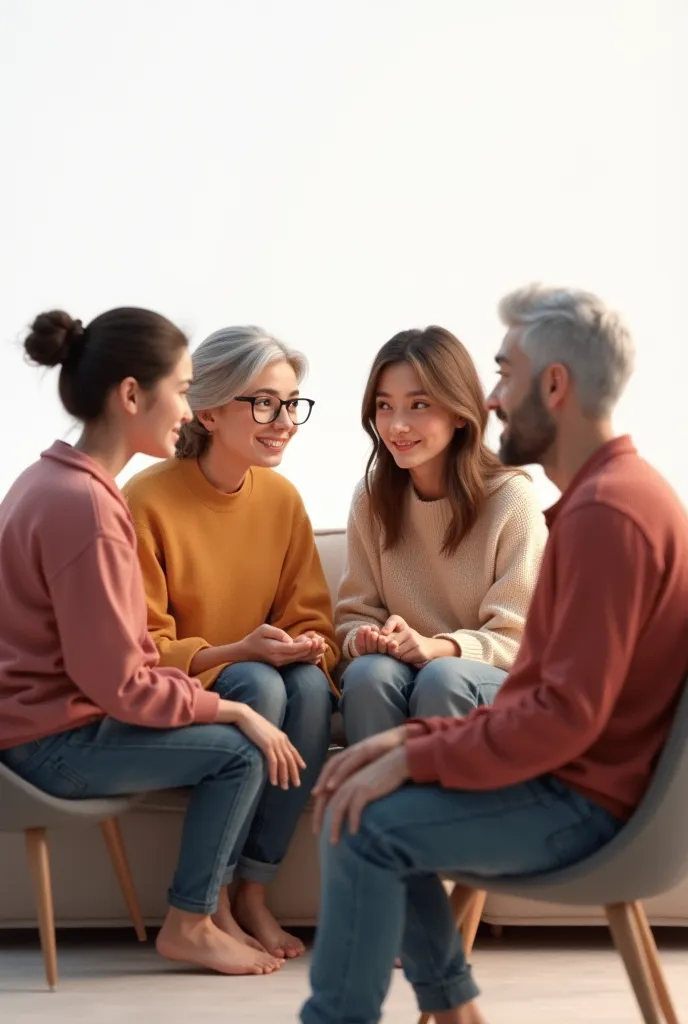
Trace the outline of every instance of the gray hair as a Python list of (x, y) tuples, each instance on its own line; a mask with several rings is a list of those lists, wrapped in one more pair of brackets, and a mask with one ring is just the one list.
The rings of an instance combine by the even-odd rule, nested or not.
[(275, 361), (286, 361), (291, 365), (300, 384), (306, 373), (307, 363), (305, 357), (259, 327), (253, 326), (233, 326), (216, 331), (203, 341), (192, 354), (193, 378), (187, 397), (194, 416), (192, 422), (183, 425), (176, 448), (177, 458), (197, 458), (207, 449), (210, 435), (196, 415), (199, 411), (223, 406), (245, 391), (266, 367)]
[(530, 358), (536, 375), (554, 363), (561, 363), (569, 370), (583, 412), (590, 417), (604, 418), (610, 415), (633, 372), (635, 352), (631, 334), (619, 314), (611, 310), (594, 294), (578, 290), (550, 288), (534, 283), (506, 295), (498, 305), (501, 321), (509, 328), (522, 328), (521, 347)]

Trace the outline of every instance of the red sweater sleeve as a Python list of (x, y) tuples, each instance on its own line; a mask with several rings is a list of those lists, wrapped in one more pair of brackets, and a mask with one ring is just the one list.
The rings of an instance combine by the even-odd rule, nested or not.
[(126, 723), (154, 728), (166, 728), (216, 720), (219, 698), (217, 694), (204, 691), (199, 682), (176, 669), (158, 667), (158, 654), (146, 630), (145, 601), (136, 550), (122, 540), (99, 535), (49, 583), (66, 672), (74, 685), (109, 716)]
[[(562, 767), (586, 751), (603, 732), (625, 680), (637, 636), (659, 585), (660, 573), (648, 541), (632, 520), (611, 507), (594, 503), (567, 512), (556, 524), (554, 559), (555, 586), (554, 601), (540, 600), (536, 589), (523, 643), (525, 648), (533, 643), (533, 635), (549, 637), (539, 660), (539, 674), (530, 681), (534, 658), (520, 657), (493, 707), (481, 707), (464, 719), (428, 719), (412, 722), (406, 744), (411, 778), (418, 783), (438, 782), (447, 788), (484, 790), (510, 786)], [(421, 725), (427, 735), (417, 736)]]

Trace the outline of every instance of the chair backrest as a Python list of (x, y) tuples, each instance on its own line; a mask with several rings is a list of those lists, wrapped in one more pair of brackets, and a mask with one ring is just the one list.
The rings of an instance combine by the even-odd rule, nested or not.
[(643, 889), (651, 888), (655, 892), (667, 891), (688, 877), (688, 679), (684, 683), (669, 733), (649, 786), (637, 810), (615, 840), (624, 844), (625, 857), (632, 866)]
[(540, 875), (517, 878), (482, 879), (466, 875), (454, 876), (457, 880), (474, 887), (547, 901), (589, 906), (646, 899), (669, 891), (688, 878), (688, 680), (683, 686), (671, 728), (648, 789), (634, 815), (612, 840), (589, 857), (569, 867)]

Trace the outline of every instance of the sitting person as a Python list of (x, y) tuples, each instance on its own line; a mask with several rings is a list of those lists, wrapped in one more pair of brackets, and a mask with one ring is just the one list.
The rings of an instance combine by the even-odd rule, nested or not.
[(4, 597), (0, 626), (0, 757), (9, 768), (39, 789), (61, 798), (105, 797), (182, 786), (193, 787), (185, 819), (177, 868), (168, 896), (169, 910), (156, 942), (163, 956), (229, 974), (266, 974), (281, 966), (280, 960), (227, 934), (213, 923), (222, 879), (232, 872), (266, 784), (298, 790), (304, 762), (285, 734), (245, 704), (223, 699), (175, 667), (162, 667), (147, 630), (145, 599), (132, 520), (114, 479), (137, 452), (156, 457), (171, 456), (181, 426), (192, 418), (186, 396), (192, 372), (186, 337), (178, 328), (157, 313), (125, 307), (101, 314), (86, 327), (60, 310), (39, 315), (25, 342), (26, 353), (37, 365), (60, 366), (59, 391), (65, 410), (84, 425), (76, 446), (57, 441), (15, 481), (0, 505), (0, 574)]
[(464, 716), (477, 706), (491, 703), (517, 654), (546, 539), (546, 528), (533, 486), (522, 470), (506, 470), (484, 442), (488, 414), (478, 374), (467, 350), (456, 337), (439, 327), (401, 332), (384, 345), (375, 358), (363, 399), (362, 422), (374, 445), (365, 478), (354, 495), (347, 531), (348, 557), (336, 611), (337, 636), (348, 664), (343, 674), (341, 707), (347, 741), (352, 743), (403, 723), (408, 717), (439, 715)]
[(306, 361), (279, 341), (254, 327), (233, 327), (213, 333), (193, 354), (193, 381), (187, 396), (195, 417), (182, 427), (175, 459), (160, 463), (134, 477), (123, 489), (134, 519), (148, 605), (148, 626), (164, 666), (173, 666), (198, 678), (222, 698), (247, 705), (284, 730), (305, 761), (300, 788), (266, 789), (250, 824), (236, 869), (239, 882), (232, 911), (226, 886), (222, 888), (217, 924), (244, 943), (248, 934), (275, 957), (295, 957), (305, 951), (302, 942), (281, 929), (265, 904), (265, 887), (274, 878), (328, 752), (333, 698), (329, 675), (338, 660), (330, 598), (308, 516), (295, 486), (275, 471), (299, 426), (308, 420), (313, 402), (298, 395)]
[(322, 822), (322, 906), (311, 975), (313, 993), (301, 1012), (303, 1024), (373, 1024), (379, 1020), (396, 950), (401, 943), (403, 965), (423, 1011), (434, 1014), (437, 1024), (480, 1024), (484, 1019), (438, 872), (464, 872), (484, 877), (540, 874), (580, 862), (611, 840), (639, 805), (669, 731), (688, 667), (688, 519), (674, 491), (637, 453), (629, 437), (614, 437), (609, 416), (632, 371), (633, 345), (624, 324), (592, 294), (530, 287), (505, 297), (500, 312), (508, 329), (498, 359), (500, 379), (488, 403), (505, 425), (500, 454), (507, 466), (540, 463), (564, 495), (548, 514), (550, 534), (518, 658), (492, 706), (479, 707), (464, 719), (435, 718), (413, 721), (350, 748), (328, 763), (316, 787), (316, 826)]

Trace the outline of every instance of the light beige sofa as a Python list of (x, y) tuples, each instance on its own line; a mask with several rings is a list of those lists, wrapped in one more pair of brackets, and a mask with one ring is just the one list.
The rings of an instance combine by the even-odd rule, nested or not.
[[(53, 832), (51, 839), (53, 883), (57, 924), (71, 926), (130, 926), (127, 914), (97, 827), (86, 825)], [(155, 794), (121, 822), (143, 913), (147, 923), (159, 923), (164, 913), (166, 889), (173, 872), (177, 853), (184, 797), (176, 793)], [(306, 812), (271, 892), (273, 910), (284, 924), (309, 926), (317, 921), (319, 877), (316, 840), (312, 834), (310, 814)], [(26, 863), (23, 837), (0, 834), (0, 927), (35, 926), (35, 911)], [(483, 919), (494, 925), (527, 924), (537, 925), (603, 923), (602, 913), (554, 906), (500, 896), (489, 896)], [(688, 926), (688, 882), (676, 890), (647, 904), (648, 915), (655, 924)], [(320, 532), (317, 541), (330, 586), (336, 592), (344, 561), (345, 540), (343, 531)]]

